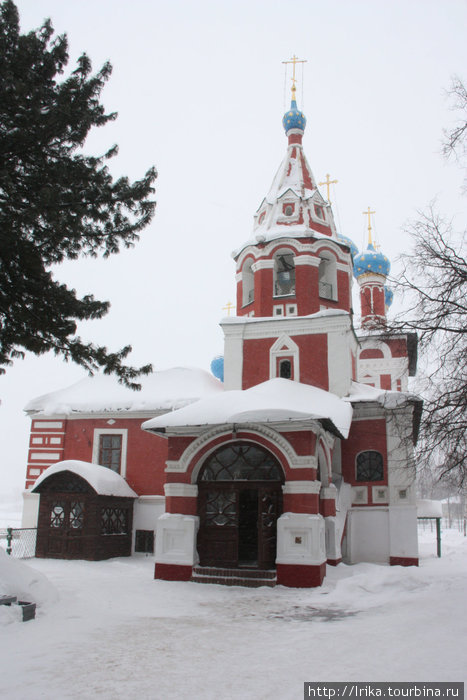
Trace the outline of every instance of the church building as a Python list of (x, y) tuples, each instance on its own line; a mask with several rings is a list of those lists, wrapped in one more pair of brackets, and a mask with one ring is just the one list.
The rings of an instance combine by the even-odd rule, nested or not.
[[(294, 84), (290, 108), (282, 118), (288, 147), (271, 187), (255, 212), (252, 236), (233, 253), (237, 288), (237, 315), (223, 319), (224, 351), (222, 381), (201, 370), (177, 368), (143, 378), (143, 389), (138, 395), (118, 385), (112, 377), (87, 378), (67, 389), (32, 400), (25, 409), (32, 419), (23, 525), (36, 525), (39, 499), (40, 556), (86, 557), (86, 548), (76, 548), (76, 538), (85, 535), (85, 517), (76, 517), (88, 505), (98, 557), (115, 556), (102, 540), (108, 534), (127, 536), (120, 551), (155, 551), (155, 578), (250, 585), (319, 586), (329, 565), (364, 561), (416, 566), (418, 559), (414, 453), (422, 402), (408, 391), (408, 377), (415, 374), (417, 345), (414, 334), (393, 334), (386, 329), (386, 314), (392, 295), (386, 284), (390, 263), (372, 242), (370, 210), (368, 248), (359, 254), (353, 242), (337, 233), (330, 202), (321, 195), (302, 146), (307, 119), (297, 105)], [(89, 463), (115, 471), (126, 486), (90, 477)], [(360, 288), (361, 326), (357, 334), (353, 324), (352, 285), (354, 275)], [(96, 513), (101, 513), (101, 532), (96, 531)], [(118, 499), (118, 505), (102, 501), (106, 498)]]

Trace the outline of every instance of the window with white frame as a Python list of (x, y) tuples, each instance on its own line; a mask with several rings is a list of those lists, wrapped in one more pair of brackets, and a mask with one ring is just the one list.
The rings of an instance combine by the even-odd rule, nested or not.
[(290, 379), (295, 381), (299, 381), (300, 374), (299, 363), (299, 350), (297, 344), (287, 335), (283, 333), (272, 346), (270, 350), (270, 378), (280, 377)]
[(126, 474), (127, 444), (127, 429), (112, 429), (94, 429), (93, 449), (92, 462), (108, 468), (123, 476)]

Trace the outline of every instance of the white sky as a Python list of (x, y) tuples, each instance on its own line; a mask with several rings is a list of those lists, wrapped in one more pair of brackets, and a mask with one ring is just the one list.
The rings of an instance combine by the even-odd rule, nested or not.
[[(68, 33), (72, 68), (79, 53), (87, 51), (96, 70), (108, 59), (115, 70), (102, 96), (106, 109), (120, 113), (116, 122), (94, 132), (88, 141), (91, 151), (99, 154), (117, 142), (121, 150), (111, 165), (113, 174), (139, 178), (152, 163), (158, 168), (156, 216), (136, 247), (108, 260), (70, 262), (59, 268), (58, 277), (80, 292), (111, 300), (112, 308), (106, 319), (82, 326), (82, 335), (115, 350), (128, 343), (133, 344), (132, 364), (151, 362), (157, 370), (180, 364), (209, 368), (212, 357), (224, 350), (219, 324), (226, 302), (235, 300), (235, 269), (229, 253), (250, 237), (254, 213), (268, 189), (287, 147), (281, 120), (289, 99), (289, 87), (285, 94), (282, 62), (295, 54), (308, 61), (297, 95), (308, 120), (303, 146), (318, 182), (328, 173), (339, 182), (331, 196), (338, 228), (361, 248), (365, 232), (364, 209), (376, 209), (375, 230), (383, 250), (392, 260), (410, 244), (401, 227), (437, 195), (448, 216), (459, 214), (466, 203), (459, 196), (462, 176), (456, 165), (444, 163), (440, 155), (441, 131), (455, 120), (444, 94), (454, 73), (465, 79), (467, 10), (466, 0), (327, 0), (228, 0), (167, 0), (79, 0), (17, 0), (23, 32), (37, 27), (49, 16), (57, 33)], [(48, 356), (18, 361), (0, 379), (0, 425), (3, 460), (0, 493), (23, 486), (30, 421), (22, 415), (22, 407), (33, 397), (69, 385), (83, 376), (83, 370)]]

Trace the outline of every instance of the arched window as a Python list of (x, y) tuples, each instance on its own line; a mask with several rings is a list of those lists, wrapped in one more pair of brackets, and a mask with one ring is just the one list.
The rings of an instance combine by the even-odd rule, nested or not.
[(253, 259), (249, 258), (244, 264), (242, 270), (242, 288), (243, 294), (242, 303), (244, 307), (254, 301), (254, 274), (252, 268), (253, 263)]
[(280, 251), (274, 255), (274, 295), (276, 296), (295, 295), (295, 269), (294, 254), (287, 250), (283, 251)]
[(249, 443), (240, 443), (227, 444), (220, 448), (208, 457), (200, 474), (199, 481), (282, 481), (282, 473), (279, 463), (273, 455), (262, 447)]
[(384, 468), (382, 454), (376, 451), (366, 451), (361, 453), (357, 456), (356, 463), (356, 481), (384, 481)]
[(318, 270), (319, 278), (319, 296), (322, 298), (332, 300), (337, 300), (337, 276), (336, 259), (329, 251), (323, 251), (319, 253), (320, 261)]

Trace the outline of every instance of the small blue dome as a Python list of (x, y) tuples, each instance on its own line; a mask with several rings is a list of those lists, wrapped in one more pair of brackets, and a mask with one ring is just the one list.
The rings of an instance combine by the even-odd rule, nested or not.
[(338, 240), (341, 241), (350, 247), (350, 251), (351, 253), (352, 259), (355, 258), (358, 253), (358, 249), (356, 245), (350, 238), (345, 236), (341, 234), (338, 234)]
[(287, 134), (290, 129), (299, 129), (303, 131), (305, 130), (306, 122), (306, 118), (304, 114), (299, 109), (298, 111), (296, 100), (292, 100), (290, 109), (285, 113), (282, 121), (286, 134)]
[(212, 374), (222, 382), (224, 381), (224, 356), (216, 356), (212, 361), (210, 366)]
[(393, 290), (385, 286), (384, 288), (385, 294), (385, 304), (388, 309), (391, 306), (393, 302), (394, 294)]
[(367, 273), (372, 273), (387, 276), (390, 270), (390, 263), (387, 257), (380, 252), (376, 251), (373, 245), (369, 243), (367, 250), (356, 256), (354, 260), (354, 276), (357, 278)]

